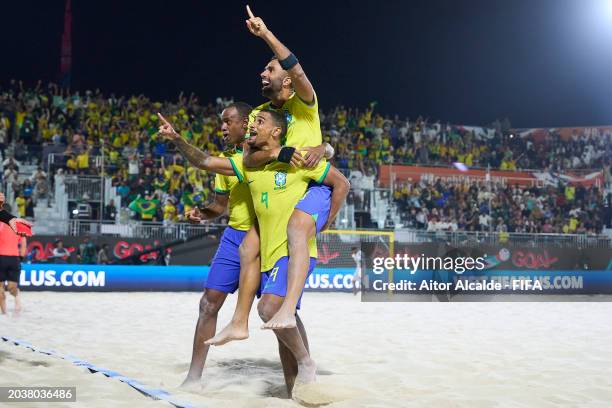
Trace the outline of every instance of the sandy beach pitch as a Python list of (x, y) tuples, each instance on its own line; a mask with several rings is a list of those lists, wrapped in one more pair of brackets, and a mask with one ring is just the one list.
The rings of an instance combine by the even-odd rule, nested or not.
[[(609, 326), (612, 303), (362, 303), (350, 294), (334, 293), (307, 293), (304, 298), (302, 316), (308, 330), (312, 355), (318, 365), (318, 384), (299, 391), (298, 396), (312, 403), (328, 402), (333, 407), (612, 407), (612, 331)], [(286, 398), (275, 338), (271, 332), (259, 330), (261, 323), (254, 311), (251, 316), (251, 339), (211, 349), (200, 392), (177, 389), (188, 369), (199, 293), (23, 293), (24, 310), (20, 316), (0, 315), (0, 334), (27, 341), (36, 346), (76, 356), (102, 367), (116, 371), (152, 387), (169, 391), (179, 400), (206, 407), (299, 407), (298, 403)], [(44, 355), (0, 341), (0, 386), (77, 386), (77, 403), (54, 403), (52, 407), (170, 407), (168, 403), (149, 399), (127, 385), (54, 357)], [(219, 326), (228, 321), (237, 298), (232, 295), (220, 313)], [(45, 403), (17, 403), (17, 407), (47, 407)]]

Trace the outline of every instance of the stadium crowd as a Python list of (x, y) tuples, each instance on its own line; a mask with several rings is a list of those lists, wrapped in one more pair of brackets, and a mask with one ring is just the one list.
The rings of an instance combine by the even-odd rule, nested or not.
[(338, 168), (352, 168), (360, 164), (374, 168), (380, 164), (394, 164), (446, 166), (456, 162), (464, 163), (468, 167), (475, 167), (508, 170), (535, 169), (553, 171), (608, 168), (612, 162), (612, 129), (584, 128), (582, 132), (574, 131), (570, 137), (563, 137), (555, 130), (548, 131), (539, 139), (511, 131), (509, 121), (497, 121), (487, 128), (445, 124), (438, 121), (432, 122), (420, 117), (413, 121), (408, 118), (402, 120), (396, 115), (393, 119), (374, 112), (373, 105), (364, 110), (339, 107), (327, 114), (322, 114), (322, 128), (328, 142), (336, 147)]
[[(51, 83), (27, 87), (20, 81), (13, 80), (0, 89), (0, 152), (2, 156), (0, 176), (4, 184), (11, 183), (16, 194), (19, 215), (31, 216), (35, 200), (47, 196), (54, 174), (110, 175), (123, 207), (129, 207), (138, 219), (170, 222), (179, 221), (186, 210), (209, 199), (212, 186), (212, 175), (191, 166), (166, 141), (158, 139), (156, 111), (163, 112), (181, 133), (194, 144), (214, 154), (223, 150), (218, 113), (229, 100), (218, 98), (216, 103), (201, 104), (195, 95), (180, 95), (175, 102), (156, 102), (142, 95), (128, 96), (104, 95), (99, 89), (73, 92)], [(454, 162), (464, 163), (469, 167), (488, 167), (505, 170), (528, 169), (556, 170), (604, 168), (608, 173), (612, 156), (612, 130), (586, 129), (565, 139), (553, 131), (538, 139), (510, 132), (510, 123), (497, 121), (488, 128), (456, 126), (419, 118), (415, 120), (393, 118), (376, 113), (374, 103), (365, 109), (336, 108), (320, 114), (324, 138), (337, 149), (333, 164), (342, 169), (362, 169), (376, 185), (375, 176), (378, 164), (448, 165)], [(408, 225), (423, 228), (479, 229), (492, 227), (509, 231), (550, 232), (589, 232), (601, 230), (602, 222), (595, 207), (604, 199), (603, 193), (595, 189), (576, 192), (574, 200), (553, 188), (522, 190), (511, 187), (497, 187), (492, 195), (490, 212), (486, 193), (479, 184), (457, 185), (438, 182), (430, 184), (403, 184), (394, 192), (395, 198)], [(17, 182), (19, 167), (22, 163), (38, 164), (39, 168), (29, 180)], [(112, 205), (105, 210), (105, 217), (110, 218), (119, 210)]]
[(505, 185), (495, 183), (489, 187), (483, 182), (463, 182), (455, 183), (438, 179), (434, 181), (421, 181), (417, 183), (402, 183), (394, 190), (394, 200), (400, 211), (403, 223), (407, 227), (432, 231), (491, 231), (498, 232), (531, 233), (593, 234), (601, 233), (605, 223), (610, 223), (610, 210), (604, 204), (604, 195), (597, 187), (569, 186), (528, 187)]

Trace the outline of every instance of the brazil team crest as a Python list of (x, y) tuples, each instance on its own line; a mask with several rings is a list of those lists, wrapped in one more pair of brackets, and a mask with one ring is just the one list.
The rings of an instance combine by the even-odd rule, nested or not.
[(284, 172), (276, 172), (274, 176), (275, 183), (276, 187), (273, 189), (278, 190), (285, 189), (286, 187), (287, 174)]

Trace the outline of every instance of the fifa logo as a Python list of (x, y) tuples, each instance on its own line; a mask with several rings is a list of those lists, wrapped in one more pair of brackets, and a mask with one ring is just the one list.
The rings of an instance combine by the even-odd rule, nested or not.
[(275, 186), (274, 190), (281, 190), (286, 188), (286, 180), (287, 176), (285, 172), (276, 172), (274, 176), (275, 183), (276, 187)]

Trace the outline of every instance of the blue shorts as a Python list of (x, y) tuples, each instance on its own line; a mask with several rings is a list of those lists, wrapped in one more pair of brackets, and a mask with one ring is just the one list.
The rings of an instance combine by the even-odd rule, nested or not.
[(319, 233), (327, 221), (329, 215), (331, 202), (331, 188), (325, 185), (311, 182), (306, 192), (295, 208), (300, 210), (312, 216), (316, 224), (316, 232)]
[(228, 226), (224, 231), (216, 253), (212, 261), (207, 280), (204, 286), (205, 288), (214, 289), (226, 293), (234, 293), (237, 289), (239, 285), (240, 265), (239, 246), (246, 235), (248, 231), (240, 231)]
[[(288, 278), (288, 265), (289, 257), (286, 256), (281, 258), (277, 261), (272, 269), (261, 274), (261, 294), (272, 294), (281, 297), (286, 297)], [(311, 257), (307, 278), (310, 276), (316, 265), (316, 258)], [(300, 309), (301, 300), (302, 294), (297, 303), (297, 309)]]

